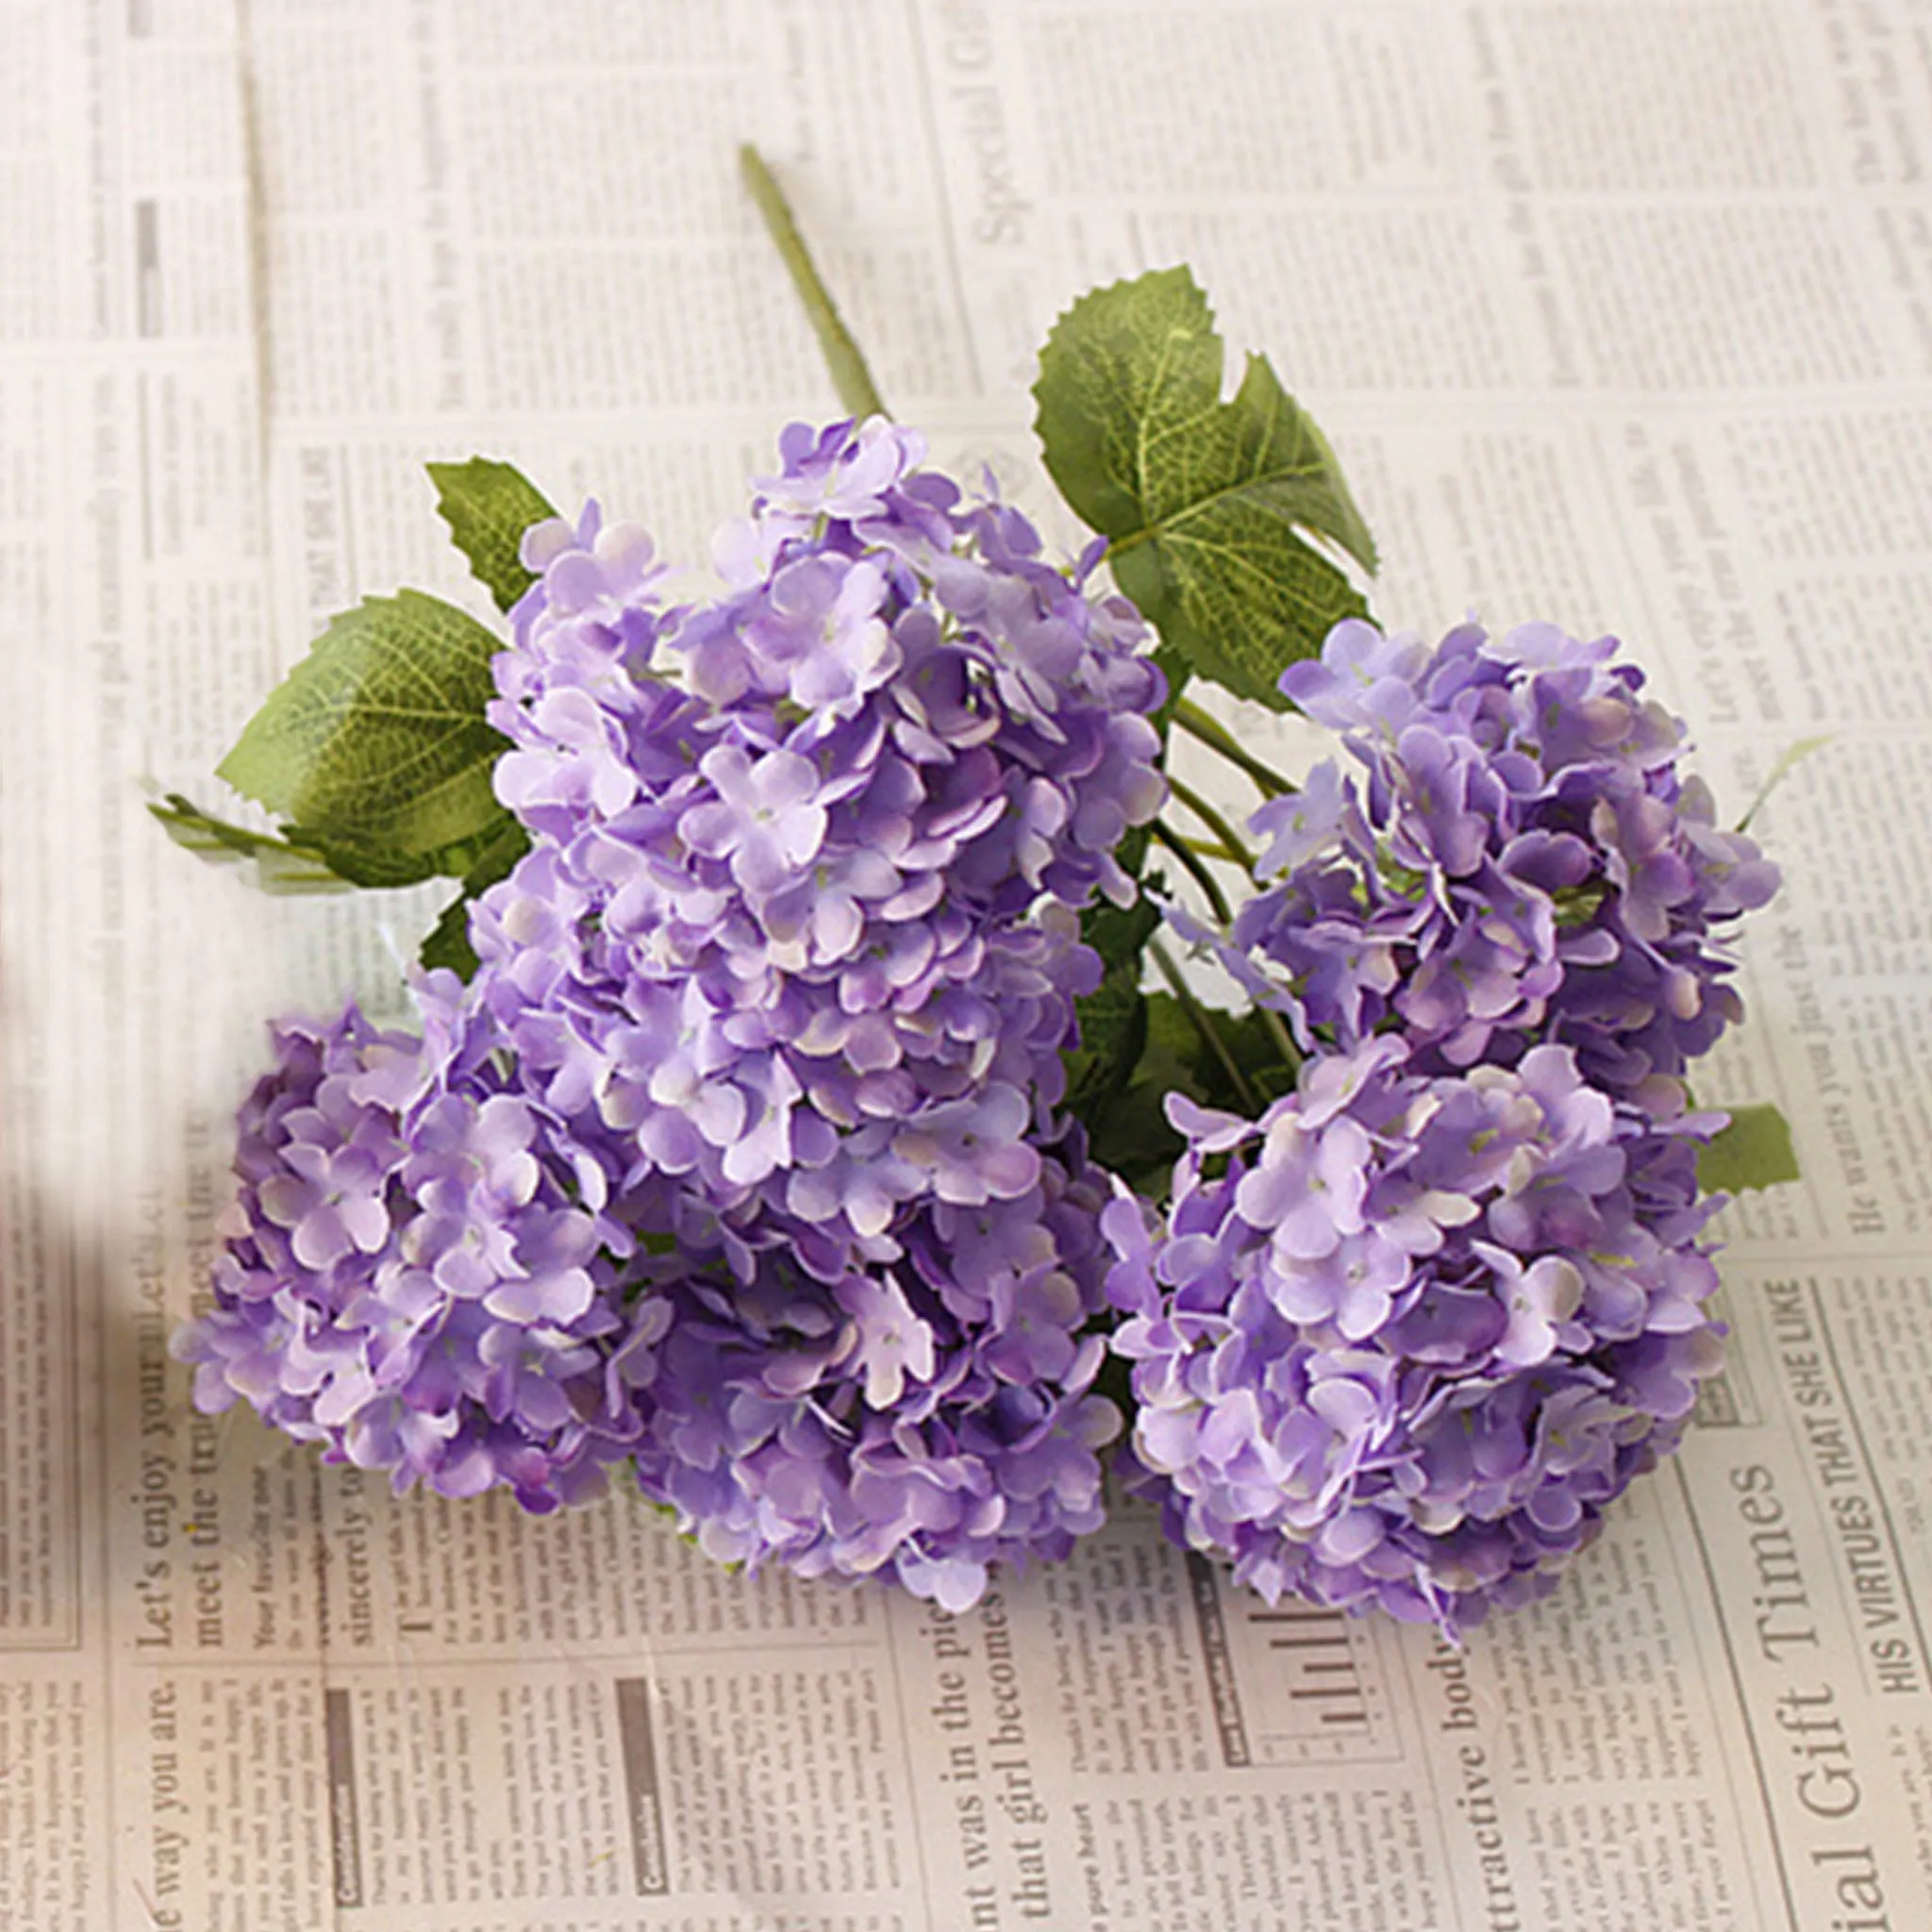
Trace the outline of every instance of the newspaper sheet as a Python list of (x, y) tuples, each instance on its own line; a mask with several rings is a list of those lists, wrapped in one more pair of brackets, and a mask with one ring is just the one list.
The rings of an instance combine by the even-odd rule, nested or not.
[[(1703, 5), (1419, 0), (0, 0), (0, 1923), (24, 1932), (942, 1932), (1021, 1927), (1882, 1931), (1932, 1924), (1932, 8), (1922, 0), (1761, 0)], [(407, 581), (475, 602), (433, 515), (420, 460), (485, 451), (516, 459), (559, 501), (591, 491), (695, 561), (786, 420), (835, 408), (780, 271), (735, 182), (742, 138), (777, 165), (897, 411), (1043, 509), (1024, 390), (1046, 326), (1089, 284), (1184, 258), (1210, 289), (1232, 343), (1266, 349), (1334, 438), (1388, 560), (1378, 613), (1422, 628), (1542, 615), (1622, 634), (1699, 730), (1704, 769), (1735, 815), (1796, 741), (1824, 737), (1758, 811), (1789, 886), (1745, 941), (1749, 1025), (1720, 1052), (1707, 1096), (1775, 1099), (1795, 1125), (1805, 1179), (1725, 1210), (1728, 1359), (1680, 1459), (1629, 1496), (1553, 1598), (1452, 1648), (1423, 1632), (1250, 1597), (1128, 1507), (1067, 1564), (1003, 1579), (974, 1611), (709, 1567), (630, 1497), (548, 1519), (408, 1494), (191, 1407), (166, 1336), (205, 1290), (240, 1094), (270, 1013), (391, 992), (436, 898), (265, 900), (169, 850), (142, 808), (159, 788), (193, 791), (272, 681), (336, 608)]]

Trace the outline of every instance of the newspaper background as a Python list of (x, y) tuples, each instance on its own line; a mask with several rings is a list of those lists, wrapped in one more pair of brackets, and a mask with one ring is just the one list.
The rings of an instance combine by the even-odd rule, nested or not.
[[(0, 1923), (25, 1931), (954, 1932), (954, 1928), (1902, 1928), (1932, 1924), (1932, 1045), (1925, 838), (1932, 811), (1932, 8), (1918, 0), (1096, 6), (1052, 0), (0, 0)], [(327, 1469), (243, 1422), (193, 1417), (164, 1341), (207, 1274), (235, 1101), (259, 1061), (266, 1014), (389, 989), (436, 899), (269, 901), (171, 851), (142, 809), (153, 787), (192, 789), (331, 610), (406, 580), (477, 604), (434, 517), (420, 460), (483, 450), (516, 459), (560, 502), (591, 488), (694, 561), (787, 419), (835, 408), (780, 271), (735, 182), (734, 144), (749, 135), (774, 158), (896, 409), (1042, 508), (1024, 385), (1051, 318), (1091, 283), (1185, 257), (1213, 294), (1232, 345), (1265, 347), (1334, 439), (1388, 559), (1377, 612), (1434, 631), (1464, 612), (1616, 629), (1698, 727), (1705, 771), (1738, 812), (1793, 741), (1828, 733), (1759, 815), (1789, 887), (1745, 944), (1750, 1023), (1706, 1078), (1710, 1096), (1777, 1099), (1795, 1124), (1806, 1179), (1725, 1213), (1732, 1361), (1678, 1462), (1630, 1497), (1554, 1598), (1448, 1652), (1424, 1634), (1254, 1601), (1124, 1514), (1070, 1563), (1011, 1581), (958, 1620), (905, 1598), (715, 1572), (628, 1498), (540, 1523), (496, 1499), (457, 1507)]]

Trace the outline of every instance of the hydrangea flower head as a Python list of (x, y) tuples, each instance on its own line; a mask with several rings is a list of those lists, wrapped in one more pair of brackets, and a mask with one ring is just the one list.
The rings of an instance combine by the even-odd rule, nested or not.
[(177, 1354), (195, 1365), (194, 1400), (208, 1413), (245, 1399), (275, 1427), (325, 1445), (329, 1458), (390, 1472), (399, 1491), (420, 1480), (444, 1495), (466, 1495), (504, 1483), (535, 1510), (596, 1492), (636, 1429), (627, 1406), (610, 1401), (603, 1368), (608, 1354), (635, 1344), (644, 1312), (627, 1305), (617, 1258), (627, 1239), (597, 1206), (602, 1191), (538, 1112), (485, 1072), (428, 1081), (421, 1041), (375, 1028), (353, 1005), (326, 1026), (290, 1020), (274, 1030), (275, 1063), (242, 1107), (236, 1165), (242, 1187), (225, 1215), (212, 1308), (175, 1337)]
[(1538, 1045), (1514, 1067), (1420, 1073), (1401, 1040), (1388, 1035), (1305, 1064), (1298, 1089), (1252, 1123), (1177, 1105), (1174, 1123), (1190, 1140), (1164, 1216), (1122, 1192), (1104, 1221), (1116, 1258), (1108, 1291), (1124, 1317), (1113, 1346), (1134, 1363), (1133, 1486), (1159, 1500), (1175, 1541), (1233, 1558), (1236, 1575), (1273, 1600), (1286, 1590), (1345, 1609), (1373, 1605), (1457, 1635), (1492, 1610), (1534, 1598), (1599, 1527), (1605, 1507), (1678, 1440), (1701, 1380), (1720, 1363), (1719, 1333), (1703, 1307), (1717, 1276), (1696, 1236), (1710, 1208), (1697, 1205), (1694, 1151), (1708, 1121), (1659, 1125), (1586, 1084), (1570, 1047)]
[(646, 1496), (668, 1507), (711, 1556), (753, 1566), (776, 1561), (806, 1576), (888, 1576), (957, 1612), (978, 1599), (991, 1564), (1059, 1557), (1104, 1519), (1102, 1448), (1120, 1432), (1119, 1410), (1091, 1388), (1107, 1351), (1091, 1324), (1105, 1306), (1106, 1253), (1098, 1229), (1106, 1180), (1085, 1163), (1076, 1141), (1034, 1155), (1032, 1182), (1003, 1201), (902, 1208), (890, 1225), (898, 1260), (825, 1280), (806, 1265), (776, 1217), (738, 1225), (728, 1245), (692, 1218), (651, 1282), (658, 1317), (654, 1373), (635, 1383), (640, 1435), (632, 1455)]
[(1642, 694), (1642, 673), (1614, 661), (1614, 640), (1576, 641), (1549, 625), (1525, 625), (1494, 640), (1472, 624), (1450, 632), (1434, 650), (1352, 621), (1331, 632), (1320, 658), (1290, 667), (1281, 689), (1313, 718), (1341, 731), (1366, 775), (1360, 783), (1324, 764), (1302, 792), (1269, 802), (1253, 820), (1265, 841), (1265, 890), (1242, 906), (1220, 952), (1252, 995), (1285, 1011), (1304, 1046), (1346, 1047), (1392, 1026), (1410, 1043), (1416, 1067), (1438, 1071), (1516, 1061), (1539, 1041), (1568, 1043), (1592, 1084), (1676, 1105), (1663, 1090), (1741, 1013), (1722, 942), (1736, 920), (1774, 892), (1777, 874), (1749, 838), (1716, 827), (1708, 791), (1681, 773), (1682, 727)]
[(812, 1267), (833, 1281), (852, 1263), (896, 1259), (887, 1225), (903, 1208), (1009, 1199), (1034, 1184), (1032, 1137), (1052, 1127), (1075, 1001), (1099, 973), (1074, 916), (1098, 893), (1132, 898), (1114, 847), (1159, 807), (1158, 740), (1148, 719), (1164, 691), (1132, 608), (1041, 560), (1038, 536), (1016, 511), (919, 467), (924, 447), (915, 433), (877, 420), (786, 432), (781, 474), (759, 480), (750, 517), (722, 540), (730, 589), (710, 604), (664, 608), (643, 543), (588, 515), (525, 538), (538, 579), (516, 608), (492, 717), (515, 747), (498, 766), (498, 791), (531, 830), (532, 853), (475, 908), (471, 933), (483, 966), (465, 1004), (487, 1017), (530, 1094), (625, 1165), (675, 1175), (723, 1214), (788, 1216), (810, 1225)]

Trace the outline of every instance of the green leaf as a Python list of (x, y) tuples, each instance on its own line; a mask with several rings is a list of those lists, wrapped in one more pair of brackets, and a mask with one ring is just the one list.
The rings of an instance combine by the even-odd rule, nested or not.
[(1160, 892), (1165, 882), (1162, 875), (1157, 873), (1146, 881), (1147, 890), (1141, 891), (1131, 906), (1123, 909), (1103, 899), (1088, 909), (1082, 916), (1082, 940), (1098, 953), (1104, 968), (1108, 971), (1130, 963), (1138, 971), (1145, 943), (1163, 924), (1159, 904), (1151, 894)]
[(1173, 1166), (1186, 1145), (1164, 1118), (1163, 1104), (1168, 1089), (1155, 1082), (1137, 1079), (1112, 1100), (1090, 1128), (1090, 1151), (1091, 1158), (1147, 1199), (1158, 1204), (1165, 1201), (1171, 1186)]
[[(1179, 1001), (1165, 993), (1149, 994), (1149, 1048), (1136, 1077), (1141, 1077), (1157, 1058), (1180, 1072), (1169, 1081), (1200, 1104), (1241, 1115), (1249, 1111), (1217, 1056), (1208, 1048)], [(1258, 1011), (1250, 1008), (1238, 1014), (1212, 1008), (1208, 1016), (1264, 1107), (1294, 1088), (1296, 1071), (1284, 1063), (1280, 1047)]]
[(501, 810), (475, 834), (424, 854), (398, 854), (381, 847), (320, 837), (295, 824), (283, 828), (291, 842), (315, 849), (341, 876), (357, 886), (374, 889), (400, 888), (436, 877), (465, 878), (508, 829), (518, 829), (517, 823), (508, 811)]
[(528, 849), (528, 835), (521, 823), (506, 813), (504, 825), (462, 880), (459, 891), (444, 908), (419, 951), (420, 963), (428, 971), (446, 967), (466, 981), (474, 975), (479, 962), (469, 938), (469, 908), (474, 898), (507, 875)]
[[(1088, 1122), (1091, 1157), (1154, 1201), (1163, 1200), (1183, 1141), (1167, 1123), (1164, 1108), (1168, 1093), (1177, 1091), (1199, 1104), (1240, 1114), (1248, 1110), (1180, 1002), (1168, 992), (1143, 995), (1144, 1039), (1129, 1079), (1095, 1108)], [(1209, 1016), (1265, 1106), (1291, 1090), (1296, 1082), (1267, 1025), (1255, 1011), (1238, 1015), (1215, 1009)]]
[[(1125, 873), (1136, 881), (1140, 881), (1152, 838), (1152, 828), (1149, 824), (1129, 828), (1114, 850), (1115, 859)], [(1091, 911), (1083, 917), (1083, 929), (1096, 914)], [(1149, 883), (1154, 884), (1160, 875), (1155, 874)]]
[(1732, 1192), (1765, 1189), (1799, 1178), (1800, 1170), (1789, 1124), (1776, 1106), (1765, 1104), (1729, 1108), (1730, 1124), (1699, 1152), (1698, 1181), (1703, 1191)]
[(148, 809), (175, 842), (207, 861), (225, 865), (253, 865), (258, 885), (271, 893), (304, 893), (348, 890), (355, 882), (331, 869), (324, 858), (279, 836), (258, 833), (209, 814), (180, 794), (168, 793), (161, 804), (149, 803)]
[(468, 921), (471, 894), (460, 891), (442, 910), (419, 949), (418, 961), (426, 972), (443, 969), (455, 972), (466, 984), (481, 963), (469, 939)]
[(500, 831), (505, 815), (491, 790), (491, 769), (508, 743), (483, 715), (495, 691), (490, 667), (500, 641), (466, 612), (407, 589), (393, 598), (373, 598), (337, 618), (256, 715), (217, 771), (227, 782), (290, 823), (284, 829), (291, 841), (321, 852), (334, 869), (359, 885), (397, 885), (442, 874), (463, 875)]
[(508, 611), (535, 579), (520, 559), (521, 539), (531, 525), (556, 517), (558, 513), (520, 472), (508, 463), (478, 457), (460, 463), (431, 463), (425, 467), (439, 492), (438, 512), (448, 525), (455, 543), (469, 561), (473, 574), (489, 591), (500, 609)]
[[(1124, 908), (1101, 899), (1080, 917), (1080, 936), (1097, 953), (1105, 976), (1077, 1008), (1081, 1044), (1066, 1052), (1066, 1100), (1091, 1132), (1096, 1128), (1100, 1112), (1127, 1081), (1148, 1036), (1148, 1015), (1140, 989), (1142, 952), (1161, 925), (1161, 908), (1146, 890)], [(1136, 864), (1145, 850), (1145, 839), (1130, 833)], [(1147, 884), (1155, 891), (1162, 888), (1158, 873)]]
[(1124, 1084), (1141, 1057), (1146, 1035), (1145, 1001), (1139, 985), (1139, 964), (1124, 964), (1108, 971), (1096, 991), (1077, 1002), (1080, 1045), (1065, 1052), (1069, 1105), (1091, 1129), (1098, 1111)]
[(1167, 643), (1161, 643), (1154, 653), (1154, 660), (1166, 679), (1168, 690), (1166, 700), (1151, 721), (1166, 743), (1172, 719), (1193, 675), (1192, 664), (1183, 652)]
[(1195, 1061), (1202, 1049), (1199, 1035), (1182, 1004), (1170, 991), (1148, 994), (1148, 1039), (1142, 1059), (1136, 1071), (1136, 1079), (1158, 1079), (1199, 1103), (1206, 1104), (1208, 1090), (1196, 1072)]
[[(1082, 939), (1099, 954), (1105, 974), (1096, 991), (1076, 1003), (1080, 1045), (1066, 1052), (1069, 1105), (1091, 1132), (1096, 1129), (1102, 1110), (1123, 1088), (1141, 1058), (1146, 1038), (1145, 1004), (1141, 990), (1143, 947), (1162, 923), (1158, 904), (1143, 891), (1126, 909), (1101, 900), (1082, 916)], [(1149, 884), (1158, 890), (1158, 877)]]
[(1074, 304), (1050, 333), (1034, 392), (1045, 465), (1075, 513), (1111, 540), (1108, 557), (1115, 579), (1187, 666), (1243, 696), (1286, 709), (1275, 681), (1289, 661), (1313, 655), (1334, 623), (1367, 610), (1343, 571), (1306, 541), (1312, 533), (1374, 571), (1375, 548), (1324, 438), (1281, 386), (1265, 358), (1250, 356), (1234, 400), (1221, 401), (1224, 357), (1206, 298), (1186, 269), (1176, 267), (1094, 291)]

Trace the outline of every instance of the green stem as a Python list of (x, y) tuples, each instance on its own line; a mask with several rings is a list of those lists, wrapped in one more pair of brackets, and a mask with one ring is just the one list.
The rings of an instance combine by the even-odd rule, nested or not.
[(1303, 1062), (1302, 1058), (1280, 1013), (1274, 1008), (1257, 1002), (1255, 1008), (1261, 1016), (1263, 1024), (1280, 1054), (1284, 1067), (1292, 1074), (1297, 1074)]
[(745, 142), (740, 149), (741, 169), (745, 184), (786, 266), (819, 343), (841, 406), (858, 420), (888, 413), (858, 345), (842, 321), (805, 243), (789, 203), (773, 174), (754, 145)]
[(1183, 697), (1176, 704), (1173, 713), (1174, 724), (1241, 769), (1269, 798), (1294, 792), (1297, 787), (1242, 747), (1224, 724), (1202, 708)]
[(1257, 1111), (1257, 1097), (1207, 1011), (1188, 987), (1176, 962), (1159, 940), (1149, 941), (1149, 950), (1176, 1000), (1195, 1030), (1220, 1062), (1243, 1108), (1251, 1114)]
[[(1233, 924), (1230, 906), (1216, 881), (1191, 846), (1161, 821), (1156, 819), (1151, 827), (1153, 837), (1175, 855), (1203, 890), (1224, 930)], [(1254, 1005), (1280, 1057), (1282, 1065), (1291, 1074), (1297, 1074), (1303, 1059), (1279, 1011), (1257, 1002)]]
[(1151, 827), (1152, 836), (1175, 856), (1200, 887), (1224, 928), (1231, 923), (1232, 914), (1228, 901), (1205, 863), (1190, 844), (1163, 822), (1156, 819)]
[(1174, 796), (1206, 824), (1221, 841), (1230, 859), (1252, 874), (1255, 862), (1253, 854), (1223, 814), (1200, 793), (1170, 772), (1167, 775), (1167, 782)]

